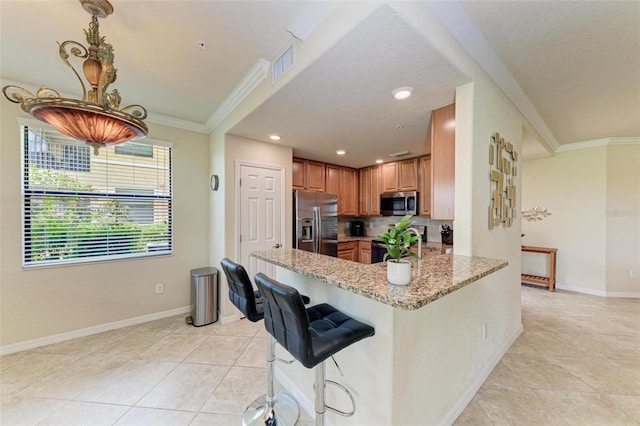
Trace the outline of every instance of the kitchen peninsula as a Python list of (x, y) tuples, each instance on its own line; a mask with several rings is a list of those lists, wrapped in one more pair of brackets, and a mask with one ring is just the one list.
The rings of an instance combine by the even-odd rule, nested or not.
[[(353, 317), (375, 327), (376, 335), (340, 352), (335, 358), (345, 376), (340, 376), (332, 362), (327, 365), (327, 377), (344, 385), (355, 395), (357, 410), (353, 417), (343, 418), (330, 413), (326, 417), (327, 424), (356, 425), (418, 425), (452, 423), (501, 356), (503, 347), (492, 357), (493, 346), (486, 339), (487, 321), (490, 329), (500, 326), (483, 307), (483, 289), (491, 284), (490, 274), (497, 273), (508, 265), (502, 260), (447, 254), (427, 257), (413, 263), (411, 283), (407, 286), (395, 286), (387, 284), (385, 263), (367, 265), (293, 249), (252, 252), (254, 258), (276, 265), (276, 279), (310, 296), (312, 305), (327, 302)], [(276, 377), (288, 392), (296, 398), (307, 412), (313, 413), (313, 373), (297, 363), (289, 365), (278, 364)], [(348, 411), (349, 399), (331, 386), (327, 386), (328, 404)]]

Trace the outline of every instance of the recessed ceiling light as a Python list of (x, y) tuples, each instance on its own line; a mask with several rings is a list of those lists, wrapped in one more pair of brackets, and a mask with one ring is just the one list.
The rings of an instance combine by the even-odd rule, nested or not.
[(393, 97), (397, 100), (402, 100), (406, 99), (412, 95), (413, 89), (412, 87), (402, 87), (395, 89), (392, 93)]
[(274, 134), (270, 135), (269, 134), (269, 139), (276, 141), (280, 140), (281, 138), (281, 136)]
[(374, 162), (376, 162), (376, 164), (382, 164), (383, 162), (383, 160), (382, 159), (378, 159)]
[(336, 153), (338, 155), (345, 155), (346, 153), (346, 151), (344, 150), (337, 150)]

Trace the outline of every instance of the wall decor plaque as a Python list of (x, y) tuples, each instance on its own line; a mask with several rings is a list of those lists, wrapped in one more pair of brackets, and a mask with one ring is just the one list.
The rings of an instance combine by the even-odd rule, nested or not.
[(489, 154), (490, 176), (490, 202), (488, 211), (489, 215), (489, 230), (501, 224), (506, 227), (510, 227), (512, 224), (517, 212), (515, 178), (518, 170), (517, 165), (518, 155), (511, 142), (505, 141), (497, 131), (490, 139)]

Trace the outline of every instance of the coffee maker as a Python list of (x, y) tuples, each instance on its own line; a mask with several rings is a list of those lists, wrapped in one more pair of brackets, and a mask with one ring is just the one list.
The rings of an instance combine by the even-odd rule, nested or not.
[(365, 223), (362, 221), (351, 221), (350, 224), (350, 235), (353, 236), (365, 236)]

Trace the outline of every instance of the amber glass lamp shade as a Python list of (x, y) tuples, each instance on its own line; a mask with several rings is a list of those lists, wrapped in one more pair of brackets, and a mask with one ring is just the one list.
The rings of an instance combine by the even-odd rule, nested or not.
[(148, 134), (147, 126), (141, 121), (128, 114), (115, 110), (106, 110), (95, 104), (72, 99), (58, 98), (41, 98), (32, 100), (27, 107), (27, 111), (36, 118), (50, 124), (59, 131), (75, 139), (101, 145), (114, 145), (142, 138)]

